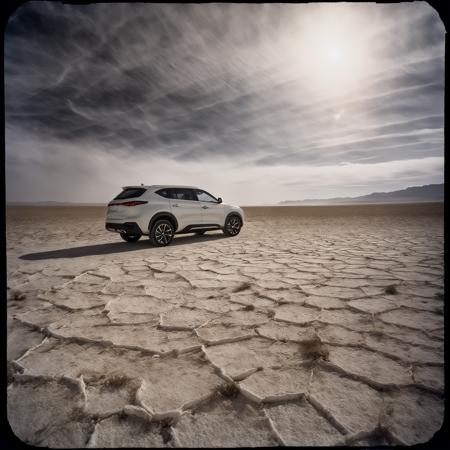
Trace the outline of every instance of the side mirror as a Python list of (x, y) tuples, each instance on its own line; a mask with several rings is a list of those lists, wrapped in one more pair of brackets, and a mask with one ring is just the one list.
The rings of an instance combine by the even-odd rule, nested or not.
[(222, 197), (221, 199), (219, 196), (218, 201), (219, 204), (222, 203)]

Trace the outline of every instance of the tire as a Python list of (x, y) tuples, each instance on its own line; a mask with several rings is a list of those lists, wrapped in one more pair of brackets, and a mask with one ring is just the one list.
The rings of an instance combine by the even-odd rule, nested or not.
[(173, 238), (175, 230), (171, 222), (165, 219), (161, 219), (156, 221), (150, 231), (149, 237), (152, 245), (160, 247), (169, 245)]
[(238, 235), (242, 226), (242, 221), (239, 216), (235, 215), (232, 215), (227, 218), (223, 231), (226, 236), (234, 236)]
[(142, 235), (132, 235), (124, 233), (120, 233), (121, 238), (125, 241), (128, 242), (136, 242), (140, 239)]
[(197, 235), (201, 235), (205, 234), (205, 231), (198, 231), (194, 233)]

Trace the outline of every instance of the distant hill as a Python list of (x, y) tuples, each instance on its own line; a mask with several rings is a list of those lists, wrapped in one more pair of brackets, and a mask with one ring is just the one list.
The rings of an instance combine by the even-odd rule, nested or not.
[(339, 204), (358, 204), (381, 203), (410, 203), (433, 202), (444, 202), (444, 184), (431, 184), (429, 185), (409, 187), (405, 189), (391, 192), (377, 192), (362, 196), (356, 197), (341, 197), (325, 199), (310, 199), (294, 201), (285, 201), (279, 202), (279, 205), (316, 205)]
[(49, 206), (106, 206), (106, 203), (86, 203), (68, 202), (46, 201), (44, 202), (6, 202), (7, 207), (8, 206), (44, 206), (42, 207)]

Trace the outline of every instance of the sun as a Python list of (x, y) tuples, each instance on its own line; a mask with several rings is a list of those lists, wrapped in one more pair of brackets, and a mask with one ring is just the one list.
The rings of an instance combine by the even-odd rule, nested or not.
[(325, 51), (324, 55), (327, 61), (328, 61), (332, 64), (336, 64), (340, 62), (342, 62), (343, 56), (343, 54), (342, 49), (338, 48), (340, 47), (330, 46)]
[(294, 34), (295, 38), (291, 40), (292, 69), (298, 71), (299, 75), (310, 85), (312, 91), (316, 90), (324, 94), (338, 94), (342, 91), (357, 88), (360, 83), (370, 72), (374, 68), (370, 52), (370, 47), (366, 38), (366, 30), (369, 28), (363, 19), (347, 8), (337, 5), (337, 7), (317, 8), (313, 13), (308, 15), (308, 20), (304, 19), (298, 23), (298, 28)]

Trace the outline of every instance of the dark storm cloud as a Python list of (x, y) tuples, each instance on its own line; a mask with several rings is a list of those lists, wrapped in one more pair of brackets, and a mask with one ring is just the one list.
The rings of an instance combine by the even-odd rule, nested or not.
[[(151, 152), (160, 135), (162, 146), (175, 143), (177, 134), (182, 138), (194, 131), (210, 133), (221, 127), (236, 107), (242, 106), (239, 98), (234, 98), (237, 90), (228, 84), (226, 74), (208, 74), (211, 70), (204, 49), (212, 28), (207, 21), (200, 22), (201, 29), (195, 33), (196, 20), (202, 19), (201, 14), (193, 15), (187, 27), (182, 31), (178, 26), (183, 20), (182, 14), (193, 8), (180, 6), (175, 8), (170, 5), (147, 7), (138, 6), (142, 14), (129, 14), (122, 8), (125, 17), (117, 25), (118, 15), (110, 12), (115, 6), (101, 5), (91, 8), (77, 8), (45, 3), (25, 5), (9, 23), (6, 56), (7, 98), (7, 119), (10, 124), (24, 126), (26, 120), (41, 133), (64, 139), (73, 139), (74, 132), (82, 139), (103, 139), (98, 126), (102, 126), (113, 132), (121, 124), (119, 137), (133, 135), (136, 126), (149, 136)], [(97, 26), (96, 19), (104, 15), (111, 17), (111, 30), (101, 23)], [(219, 37), (228, 31), (218, 28), (213, 36)], [(236, 84), (240, 81), (230, 74), (230, 82)], [(133, 149), (135, 143), (132, 137), (128, 142)], [(25, 76), (20, 68), (27, 68)], [(128, 125), (130, 134), (124, 129)], [(77, 15), (71, 15), (76, 8)]]
[[(403, 5), (353, 6), (363, 16), (366, 7), (374, 25), (368, 32), (377, 61), (355, 88), (350, 86), (325, 94), (303, 73), (309, 61), (295, 56), (295, 46), (300, 39), (298, 33), (308, 26), (308, 14), (325, 5), (165, 4), (121, 4), (65, 5), (54, 2), (29, 2), (20, 7), (10, 19), (6, 30), (5, 63), (7, 153), (27, 152), (23, 136), (36, 143), (35, 148), (76, 148), (78, 158), (93, 154), (163, 157), (182, 162), (228, 157), (247, 166), (316, 164), (327, 165), (345, 162), (365, 163), (439, 156), (443, 153), (443, 28), (435, 12), (425, 5), (408, 9)], [(27, 157), (9, 157), (10, 164), (26, 163)], [(41, 155), (39, 164), (47, 164), (48, 158)]]

